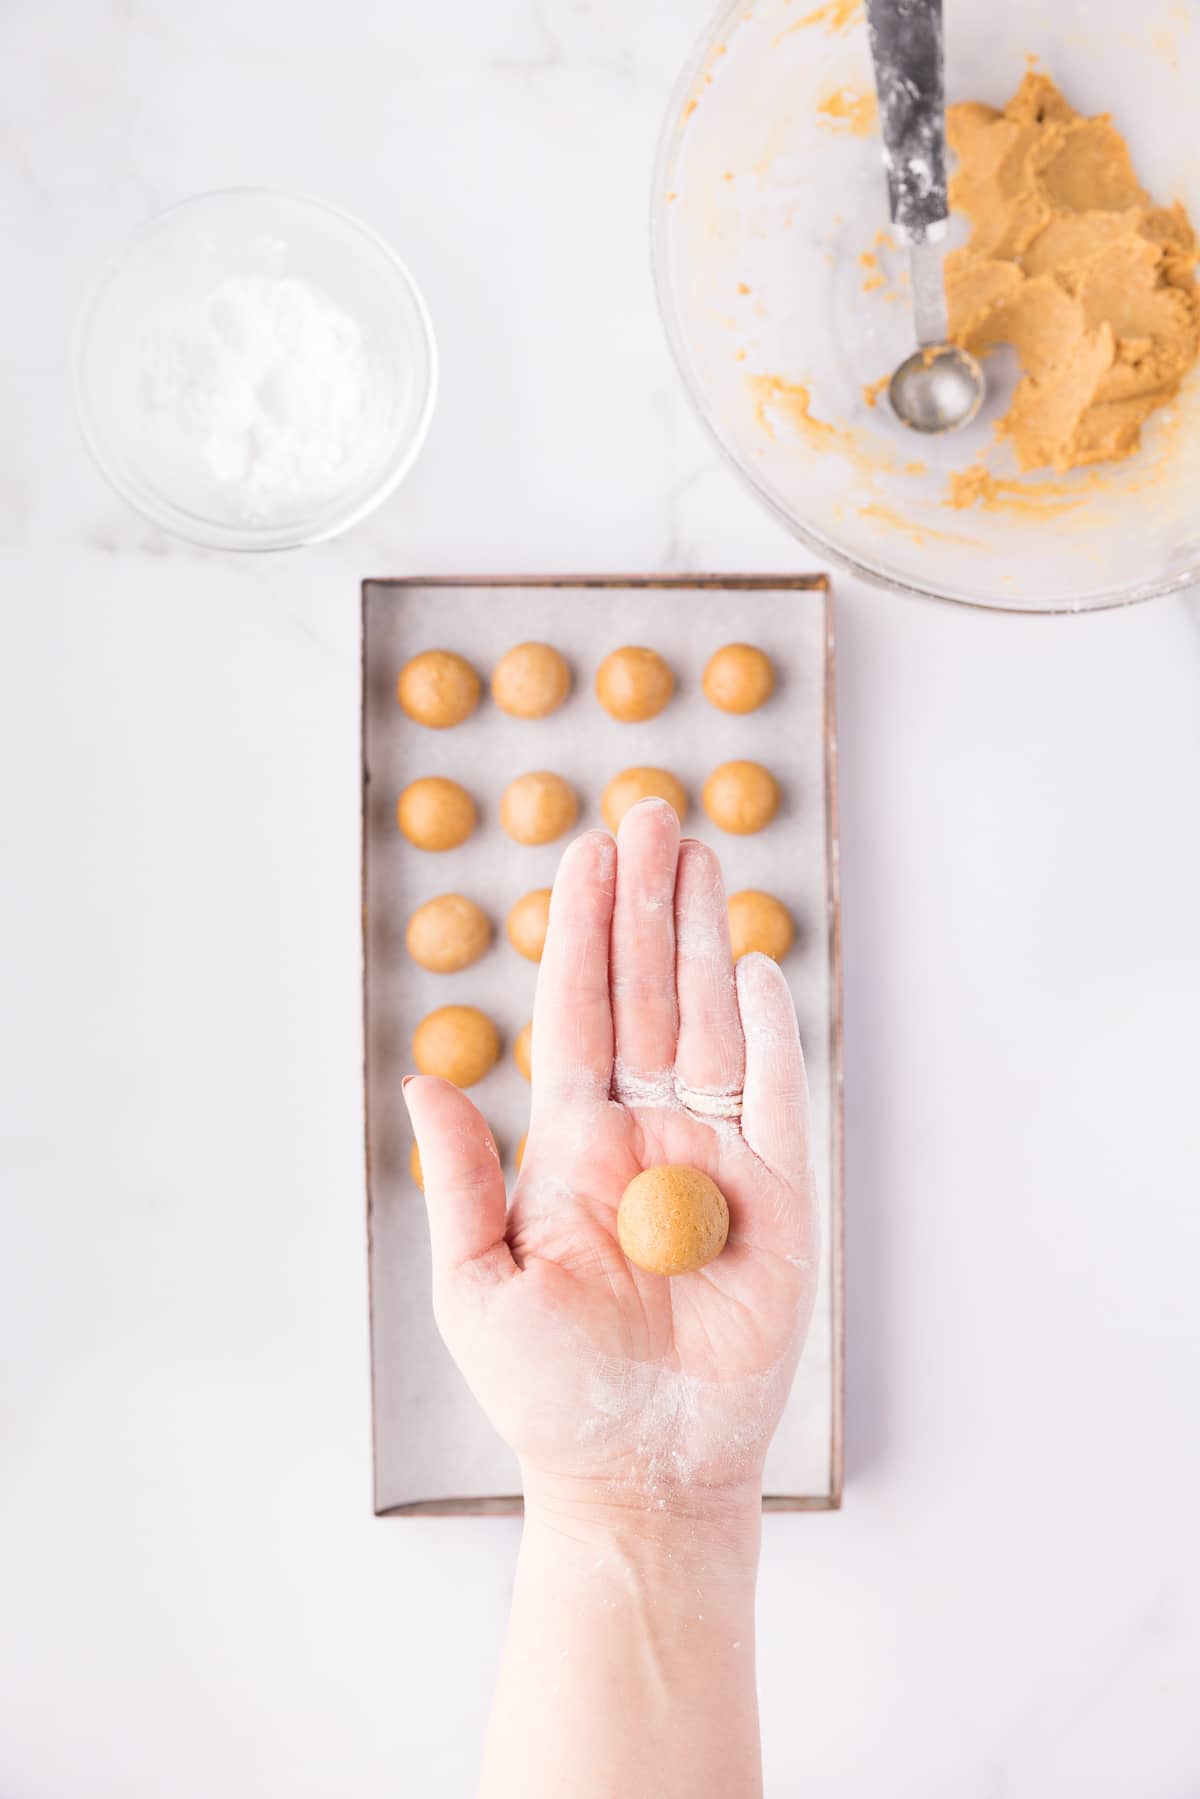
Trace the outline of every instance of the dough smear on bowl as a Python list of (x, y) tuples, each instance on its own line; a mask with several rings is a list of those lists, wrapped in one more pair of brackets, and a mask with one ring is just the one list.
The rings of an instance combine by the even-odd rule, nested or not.
[[(1021, 470), (1051, 467), (1059, 472), (1127, 456), (1138, 448), (1144, 421), (1172, 398), (1200, 352), (1200, 301), (1195, 284), (1196, 239), (1182, 204), (1157, 205), (1139, 184), (1126, 143), (1107, 115), (1079, 115), (1047, 75), (1030, 71), (1003, 111), (974, 101), (952, 106), (947, 115), (948, 139), (960, 162), (950, 187), (951, 205), (971, 220), (971, 238), (945, 260), (951, 337), (978, 356), (1005, 342), (1015, 347), (1024, 375), (997, 432), (1012, 443)], [(975, 496), (963, 487), (962, 504)]]

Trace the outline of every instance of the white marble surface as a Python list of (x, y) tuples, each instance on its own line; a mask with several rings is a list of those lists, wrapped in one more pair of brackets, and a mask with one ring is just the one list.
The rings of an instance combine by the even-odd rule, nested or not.
[[(357, 582), (365, 572), (800, 567), (807, 558), (736, 486), (689, 418), (657, 331), (646, 263), (645, 195), (657, 116), (703, 9), (690, 0), (296, 7), (277, 0), (67, 0), (0, 12), (0, 214), (5, 222), (0, 433), (0, 1793), (7, 1799), (469, 1794), (513, 1565), (513, 1522), (377, 1522), (370, 1516), (357, 927)], [(847, 1032), (850, 1307), (849, 1486), (841, 1515), (766, 1521), (760, 1657), (769, 1794), (854, 1799), (919, 1792), (926, 1799), (1188, 1799), (1200, 1789), (1194, 1706), (1200, 1662), (1195, 1371), (1200, 1354), (1197, 1051), (1200, 998), (1200, 635), (1195, 597), (1091, 619), (1017, 620), (902, 602), (839, 579)], [(442, 403), (420, 469), (384, 512), (336, 547), (272, 560), (235, 562), (166, 542), (124, 510), (89, 466), (72, 425), (67, 342), (81, 281), (150, 210), (200, 188), (249, 180), (285, 182), (345, 203), (398, 243), (426, 288), (444, 351)]]

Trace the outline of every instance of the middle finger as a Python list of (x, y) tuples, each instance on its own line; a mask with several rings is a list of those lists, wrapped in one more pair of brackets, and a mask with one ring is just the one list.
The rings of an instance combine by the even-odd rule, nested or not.
[(616, 891), (611, 938), (611, 980), (614, 1035), (614, 1097), (631, 1104), (659, 1104), (673, 1089), (673, 1071), (678, 1021), (676, 1000), (674, 902), (680, 824), (672, 806), (656, 798), (637, 804), (625, 815), (618, 834)]

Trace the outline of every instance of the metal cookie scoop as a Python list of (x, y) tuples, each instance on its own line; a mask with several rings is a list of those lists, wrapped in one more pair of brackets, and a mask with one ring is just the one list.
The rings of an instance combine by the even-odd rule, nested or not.
[(900, 365), (890, 380), (889, 395), (895, 413), (907, 426), (927, 434), (958, 429), (974, 418), (985, 394), (983, 369), (971, 354), (947, 342), (948, 322), (943, 280), (941, 244), (948, 216), (944, 106), (942, 0), (867, 0), (869, 35), (877, 89), (892, 223), (908, 250), (917, 351)]

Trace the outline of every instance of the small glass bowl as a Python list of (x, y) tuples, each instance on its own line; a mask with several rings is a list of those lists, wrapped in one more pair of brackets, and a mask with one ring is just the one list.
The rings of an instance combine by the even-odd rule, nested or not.
[[(185, 201), (147, 221), (102, 270), (81, 311), (75, 342), (76, 398), (87, 447), (116, 491), (153, 522), (176, 535), (205, 546), (239, 550), (283, 549), (328, 540), (362, 519), (397, 487), (420, 452), (432, 416), (437, 380), (436, 348), (426, 306), (405, 266), (384, 241), (360, 221), (321, 201), (268, 189), (242, 188), (210, 192)], [(326, 489), (287, 505), (253, 508), (236, 484), (220, 482), (208, 469), (194, 440), (183, 442), (178, 423), (147, 402), (147, 349), (172, 317), (206, 301), (225, 279), (240, 277), (296, 277), (324, 297), (360, 327), (370, 375), (369, 396), (358, 449)]]

